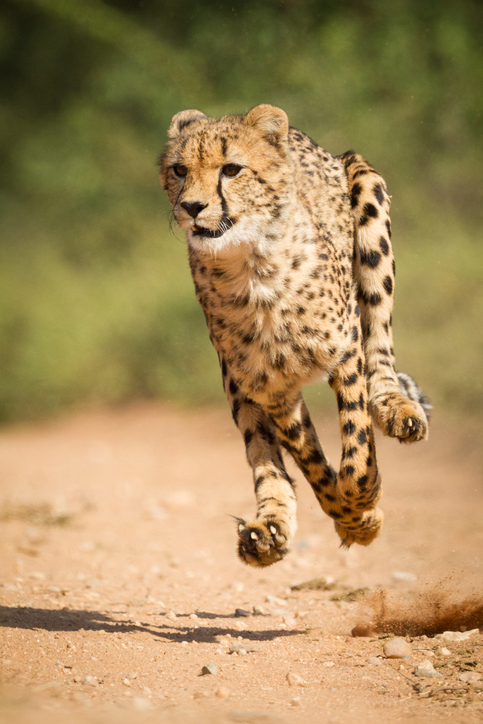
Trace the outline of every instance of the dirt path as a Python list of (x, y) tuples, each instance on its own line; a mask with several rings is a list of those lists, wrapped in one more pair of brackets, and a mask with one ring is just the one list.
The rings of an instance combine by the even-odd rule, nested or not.
[[(225, 410), (185, 413), (153, 404), (117, 411), (87, 413), (47, 425), (5, 430), (0, 433), (0, 509), (2, 531), (0, 549), (0, 722), (80, 722), (331, 722), (428, 721), (474, 722), (483, 720), (483, 635), (478, 633), (454, 642), (425, 636), (439, 630), (483, 627), (482, 595), (483, 503), (481, 436), (474, 426), (435, 423), (430, 442), (412, 448), (378, 438), (379, 460), (385, 486), (383, 506), (387, 517), (383, 535), (370, 547), (341, 551), (330, 520), (320, 511), (307, 485), (297, 475), (299, 494), (299, 530), (293, 552), (283, 562), (264, 570), (247, 568), (236, 559), (234, 515), (252, 516), (254, 508), (252, 487), (239, 435)], [(382, 648), (393, 632), (407, 634), (412, 650), (410, 659), (385, 659)], [(334, 463), (338, 456), (336, 415), (316, 421), (318, 430)], [(442, 677), (424, 678), (413, 675), (416, 665), (428, 658)], [(327, 590), (295, 590), (291, 587), (318, 578), (328, 580)], [(366, 626), (367, 637), (351, 637), (355, 624)], [(383, 607), (380, 593), (353, 592), (359, 589), (385, 589)], [(212, 664), (215, 672), (200, 676), (203, 667)], [(373, 632), (369, 623), (378, 619), (381, 632)]]

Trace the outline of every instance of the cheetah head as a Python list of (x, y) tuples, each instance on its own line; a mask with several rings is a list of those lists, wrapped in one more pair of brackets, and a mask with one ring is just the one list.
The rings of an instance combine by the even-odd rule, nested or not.
[(168, 133), (168, 144), (161, 158), (161, 182), (167, 193), (177, 222), (186, 233), (190, 245), (199, 251), (211, 253), (246, 243), (257, 243), (266, 236), (267, 227), (283, 223), (288, 211), (292, 185), (292, 177), (288, 148), (288, 122), (285, 111), (263, 103), (242, 116), (226, 116), (219, 119), (211, 118), (196, 110), (183, 111), (173, 117)]

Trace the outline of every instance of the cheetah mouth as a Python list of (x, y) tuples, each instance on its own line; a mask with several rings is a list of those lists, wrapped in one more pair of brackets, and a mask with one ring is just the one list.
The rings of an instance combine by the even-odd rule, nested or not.
[(196, 225), (193, 227), (192, 234), (195, 236), (204, 238), (215, 239), (219, 238), (235, 224), (234, 220), (224, 215), (217, 229), (213, 230), (203, 227)]

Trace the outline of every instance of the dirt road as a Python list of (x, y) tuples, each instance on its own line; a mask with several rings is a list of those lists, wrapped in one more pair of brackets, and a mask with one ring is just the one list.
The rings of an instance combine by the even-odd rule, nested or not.
[[(298, 475), (299, 529), (293, 551), (285, 560), (267, 569), (252, 569), (239, 562), (235, 553), (236, 531), (232, 515), (253, 516), (254, 504), (251, 481), (240, 438), (227, 411), (182, 412), (156, 404), (114, 411), (87, 412), (53, 423), (0, 431), (0, 514), (1, 518), (0, 609), (0, 721), (5, 724), (34, 722), (263, 722), (269, 724), (297, 722), (475, 722), (483, 720), (483, 635), (477, 632), (462, 637), (460, 629), (483, 628), (483, 498), (481, 428), (436, 420), (429, 442), (411, 447), (378, 437), (378, 455), (384, 483), (385, 528), (373, 546), (341, 551), (331, 522), (319, 508), (308, 486)], [(334, 464), (339, 456), (336, 414), (317, 420), (318, 431)], [(410, 658), (386, 659), (383, 648), (393, 633), (405, 636), (411, 647)], [(414, 672), (425, 659), (433, 665), (435, 676), (416, 676)], [(441, 639), (433, 634), (449, 628), (460, 633)], [(364, 637), (350, 635), (357, 624)]]

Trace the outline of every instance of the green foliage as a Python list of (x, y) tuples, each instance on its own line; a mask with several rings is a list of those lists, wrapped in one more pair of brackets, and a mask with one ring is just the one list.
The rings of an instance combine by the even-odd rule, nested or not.
[[(0, 420), (38, 417), (86, 400), (117, 402), (136, 397), (155, 397), (195, 403), (222, 399), (216, 357), (208, 341), (203, 316), (194, 299), (182, 233), (169, 230), (170, 211), (157, 181), (156, 161), (171, 115), (184, 108), (198, 107), (210, 115), (244, 111), (261, 101), (283, 106), (292, 121), (334, 154), (355, 147), (385, 175), (393, 198), (394, 242), (398, 267), (395, 324), (398, 365), (416, 376), (440, 406), (475, 412), (482, 408), (483, 390), (479, 378), (483, 343), (481, 279), (482, 251), (478, 241), (482, 215), (483, 16), (479, 0), (369, 0), (334, 3), (324, 0), (236, 0), (228, 5), (217, 0), (137, 2), (133, 0), (4, 0), (0, 9), (0, 63), (2, 74), (0, 133)], [(310, 392), (314, 404), (326, 404), (326, 396), (315, 389)]]

